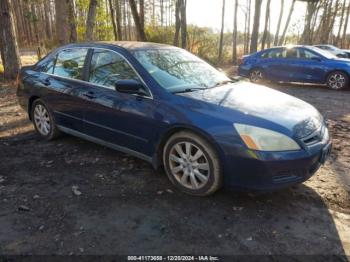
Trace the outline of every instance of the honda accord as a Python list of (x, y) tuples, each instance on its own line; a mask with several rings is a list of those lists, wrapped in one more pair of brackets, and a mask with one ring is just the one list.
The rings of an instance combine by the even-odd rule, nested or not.
[(163, 167), (170, 181), (183, 192), (199, 196), (208, 195), (218, 190), (222, 185), (232, 188), (263, 190), (271, 190), (300, 183), (312, 176), (325, 161), (330, 151), (331, 145), (327, 127), (321, 114), (311, 105), (291, 96), (260, 85), (232, 80), (199, 58), (182, 49), (166, 45), (137, 42), (98, 42), (66, 45), (55, 50), (33, 66), (23, 67), (18, 78), (18, 97), (20, 105), (26, 110), (37, 132), (43, 139), (50, 140), (55, 138), (61, 133), (67, 133), (135, 156), (150, 162), (154, 168)]

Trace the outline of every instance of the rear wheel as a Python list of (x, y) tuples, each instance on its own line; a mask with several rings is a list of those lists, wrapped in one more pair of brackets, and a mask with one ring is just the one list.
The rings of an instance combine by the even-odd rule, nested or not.
[(34, 126), (36, 130), (40, 135), (42, 137), (47, 140), (51, 140), (57, 137), (60, 133), (54, 121), (54, 119), (50, 111), (46, 105), (39, 99), (35, 100), (32, 106), (31, 116)]
[(263, 74), (261, 70), (259, 69), (254, 69), (250, 72), (249, 77), (251, 82), (255, 83), (259, 83), (263, 82)]
[(206, 196), (211, 194), (218, 190), (222, 183), (222, 177), (219, 158), (213, 147), (203, 138), (191, 132), (183, 131), (172, 136), (167, 142), (164, 148), (163, 155), (163, 161), (166, 173), (171, 182), (179, 189), (184, 192), (192, 195), (201, 196)]
[(327, 81), (326, 83), (328, 87), (329, 88), (335, 90), (340, 90), (345, 88), (348, 86), (349, 80), (348, 76), (344, 73), (339, 71), (335, 71), (335, 72), (330, 73), (328, 77), (327, 76)]

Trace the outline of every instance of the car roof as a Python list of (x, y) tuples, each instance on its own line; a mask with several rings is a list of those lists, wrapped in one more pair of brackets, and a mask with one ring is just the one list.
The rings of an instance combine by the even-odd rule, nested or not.
[(109, 47), (113, 46), (118, 47), (125, 49), (129, 51), (135, 50), (139, 50), (160, 49), (176, 49), (177, 47), (169, 45), (150, 42), (128, 41), (96, 41), (92, 42), (86, 42), (69, 44), (63, 47), (87, 47), (85, 46), (94, 47)]
[(262, 50), (261, 51), (271, 50), (275, 49), (284, 48), (312, 48), (312, 46), (308, 45), (287, 45), (283, 46), (276, 46)]

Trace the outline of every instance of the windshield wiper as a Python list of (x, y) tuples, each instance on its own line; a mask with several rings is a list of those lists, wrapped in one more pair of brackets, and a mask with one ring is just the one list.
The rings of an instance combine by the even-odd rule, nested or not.
[(219, 82), (209, 88), (212, 88), (224, 85), (229, 83), (233, 83), (236, 81), (232, 80), (227, 80)]
[(174, 93), (184, 93), (197, 91), (202, 90), (209, 89), (207, 88), (187, 88), (182, 90), (176, 91), (172, 92)]

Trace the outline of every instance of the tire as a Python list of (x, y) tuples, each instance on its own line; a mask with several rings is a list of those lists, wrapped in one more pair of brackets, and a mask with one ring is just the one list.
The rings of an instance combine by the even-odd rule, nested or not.
[(263, 74), (262, 70), (261, 70), (257, 68), (253, 69), (252, 69), (249, 74), (249, 78), (252, 83), (262, 83), (264, 80)]
[[(207, 196), (217, 191), (222, 186), (222, 175), (220, 161), (216, 150), (203, 138), (191, 132), (186, 131), (182, 131), (171, 136), (165, 145), (163, 151), (163, 162), (166, 174), (171, 182), (181, 191), (188, 194), (198, 196)], [(188, 152), (190, 152), (190, 157), (188, 157)]]
[(46, 140), (52, 140), (59, 136), (60, 132), (57, 127), (54, 118), (50, 109), (39, 99), (38, 99), (33, 102), (33, 104), (31, 108), (31, 118), (36, 131), (40, 136)]
[(334, 90), (341, 90), (347, 88), (349, 83), (349, 78), (347, 74), (343, 72), (339, 71), (334, 71), (328, 75), (326, 83), (328, 88)]

